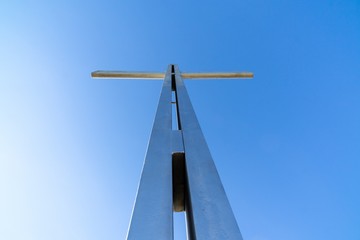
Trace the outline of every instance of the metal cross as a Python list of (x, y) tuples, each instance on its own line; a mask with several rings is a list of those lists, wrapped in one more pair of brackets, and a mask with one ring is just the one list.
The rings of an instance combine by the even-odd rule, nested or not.
[[(103, 71), (96, 71), (91, 74), (93, 78), (119, 78), (164, 79), (154, 123), (146, 155), (127, 238), (129, 240), (173, 240), (173, 212), (185, 211), (187, 226), (188, 240), (242, 240), (241, 234), (214, 163), (200, 127), (182, 78), (202, 79), (207, 78), (213, 79), (224, 78), (253, 78), (253, 73), (181, 73), (176, 65), (169, 65), (166, 73)], [(173, 130), (172, 121), (172, 104), (175, 104), (177, 128)]]

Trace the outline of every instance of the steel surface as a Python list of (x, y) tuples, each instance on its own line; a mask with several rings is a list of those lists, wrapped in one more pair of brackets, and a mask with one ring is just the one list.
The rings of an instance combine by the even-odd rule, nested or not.
[(149, 239), (168, 240), (173, 239), (173, 222), (172, 177), (172, 156), (171, 152), (172, 126), (171, 89), (171, 77), (170, 75), (171, 67), (169, 67), (167, 76), (165, 77), (154, 122), (146, 155), (135, 204), (129, 229), (127, 239), (130, 240), (145, 240)]
[(175, 65), (175, 75), (178, 109), (184, 145), (187, 181), (188, 200), (186, 206), (186, 210), (189, 238), (191, 240), (243, 240), (235, 218), (225, 192), (211, 155), (202, 132), (180, 73), (178, 67)]

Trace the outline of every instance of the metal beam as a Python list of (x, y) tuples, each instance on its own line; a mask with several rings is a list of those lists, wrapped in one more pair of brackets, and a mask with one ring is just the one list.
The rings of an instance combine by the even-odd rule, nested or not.
[(185, 160), (187, 183), (187, 201), (185, 205), (187, 217), (189, 240), (242, 240), (241, 234), (224, 189), (199, 124), (180, 73), (178, 68), (175, 64), (175, 75), (178, 109), (185, 153)]
[(253, 78), (253, 73), (247, 72), (215, 72), (213, 73), (180, 73), (181, 77), (184, 79), (228, 79), (247, 78)]
[[(121, 79), (148, 79), (157, 80), (155, 79), (161, 80), (165, 77), (165, 73), (142, 72), (136, 72), (114, 71), (96, 71), (91, 73), (92, 78), (98, 78)], [(212, 73), (179, 73), (183, 79), (233, 79), (242, 78), (244, 79), (253, 78), (253, 73), (249, 72), (216, 72)]]
[(156, 79), (163, 80), (165, 76), (165, 73), (161, 73), (143, 72), (135, 72), (117, 71), (94, 71), (96, 72), (92, 72), (91, 75), (94, 78), (110, 78), (129, 79)]
[(163, 84), (158, 106), (148, 147), (142, 172), (136, 199), (127, 238), (129, 240), (173, 240), (173, 221), (172, 166), (172, 148), (171, 144), (172, 138), (172, 115), (171, 96), (172, 92), (171, 87), (171, 67), (169, 67)]

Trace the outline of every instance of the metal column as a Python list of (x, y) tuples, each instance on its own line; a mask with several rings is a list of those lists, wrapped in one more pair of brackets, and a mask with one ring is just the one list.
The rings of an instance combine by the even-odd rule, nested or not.
[(171, 137), (172, 135), (172, 115), (171, 98), (172, 94), (171, 85), (171, 66), (169, 66), (165, 76), (151, 135), (145, 159), (131, 221), (127, 238), (129, 240), (144, 240), (148, 239), (165, 240), (169, 240), (173, 239), (173, 216), (172, 185)]
[[(96, 71), (91, 74), (94, 78), (151, 79), (164, 79), (154, 123), (148, 147), (129, 229), (127, 240), (173, 240), (173, 212), (186, 211), (188, 240), (243, 240), (219, 176), (200, 127), (182, 78), (202, 79), (235, 78), (252, 78), (254, 74), (247, 72), (215, 73), (180, 73), (177, 65), (169, 65), (166, 73), (136, 72), (108, 71)], [(172, 104), (176, 104), (176, 118), (178, 125), (178, 129), (172, 129)], [(172, 94), (175, 94), (175, 101), (172, 100)]]
[(177, 66), (175, 66), (176, 91), (177, 95), (177, 103), (184, 146), (185, 156), (187, 183), (187, 201), (186, 210), (189, 239), (206, 240), (231, 240), (241, 240), (242, 237), (235, 218), (229, 203), (219, 176), (207, 145), (199, 124), (183, 81)]

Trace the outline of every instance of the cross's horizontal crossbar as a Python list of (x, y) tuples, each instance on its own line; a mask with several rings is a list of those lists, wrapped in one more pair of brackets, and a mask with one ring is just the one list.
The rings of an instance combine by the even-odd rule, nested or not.
[[(164, 79), (165, 73), (142, 72), (134, 72), (114, 71), (96, 71), (91, 73), (92, 78), (106, 78), (127, 79)], [(185, 79), (212, 79), (229, 78), (227, 79), (236, 78), (253, 78), (253, 73), (249, 72), (216, 72), (214, 73), (181, 73), (181, 77)]]
[(249, 72), (215, 72), (213, 73), (181, 73), (181, 77), (185, 79), (210, 79), (229, 78), (253, 78), (253, 73)]
[(134, 79), (162, 79), (166, 76), (165, 75), (164, 73), (142, 72), (136, 72), (116, 71), (94, 71), (96, 72), (92, 72), (91, 75), (94, 78), (115, 78)]

